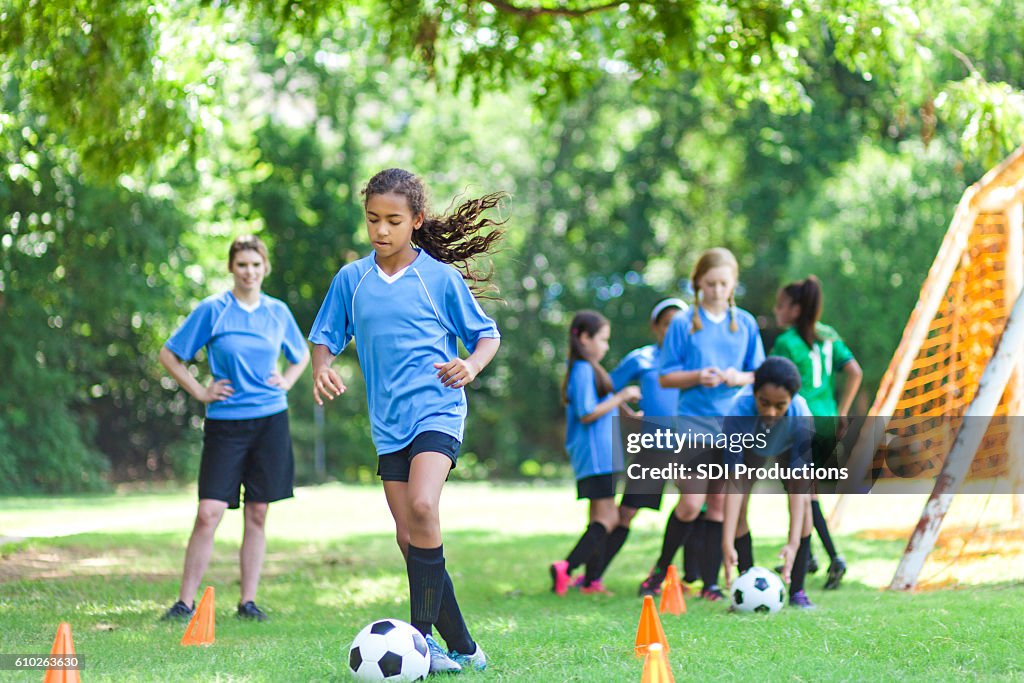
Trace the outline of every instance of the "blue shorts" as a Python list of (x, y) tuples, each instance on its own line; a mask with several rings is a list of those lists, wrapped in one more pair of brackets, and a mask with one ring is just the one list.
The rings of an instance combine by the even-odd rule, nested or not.
[(437, 431), (426, 431), (416, 435), (411, 443), (399, 451), (379, 456), (377, 473), (383, 481), (408, 481), (412, 461), (415, 456), (424, 452), (438, 452), (447, 456), (451, 461), (451, 469), (455, 469), (461, 442), (453, 436)]

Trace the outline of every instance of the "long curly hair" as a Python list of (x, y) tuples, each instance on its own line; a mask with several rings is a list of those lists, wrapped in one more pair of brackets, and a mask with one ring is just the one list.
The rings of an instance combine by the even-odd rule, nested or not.
[[(399, 194), (405, 196), (413, 215), (424, 214), (424, 221), (420, 228), (413, 233), (412, 242), (438, 261), (455, 266), (470, 284), (470, 289), (476, 294), (497, 289), (490, 283), (493, 267), (484, 272), (472, 269), (470, 261), (476, 255), (493, 253), (494, 245), (504, 236), (504, 231), (496, 228), (507, 222), (508, 218), (493, 220), (482, 216), (486, 211), (500, 207), (509, 196), (507, 192), (494, 192), (462, 203), (450, 213), (437, 215), (430, 212), (426, 190), (421, 178), (403, 169), (391, 168), (380, 171), (371, 178), (361, 193), (365, 203), (371, 196), (389, 193)], [(488, 228), (494, 228), (485, 234), (481, 232)]]

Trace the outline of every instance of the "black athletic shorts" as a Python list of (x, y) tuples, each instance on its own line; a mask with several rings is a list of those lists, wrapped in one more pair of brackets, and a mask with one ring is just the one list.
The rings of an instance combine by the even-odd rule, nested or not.
[(613, 498), (616, 494), (616, 486), (619, 473), (604, 474), (586, 477), (577, 480), (577, 499), (594, 499)]
[(294, 460), (287, 410), (266, 417), (240, 420), (205, 419), (204, 440), (199, 479), (199, 498), (225, 501), (231, 509), (239, 507), (241, 485), (245, 487), (245, 502), (268, 503), (292, 497), (294, 481)]
[(643, 467), (662, 467), (673, 462), (671, 453), (655, 451), (638, 454), (628, 465), (624, 479), (624, 492), (621, 497), (620, 505), (636, 509), (647, 508), (656, 510), (660, 509), (666, 484), (671, 484), (670, 480), (656, 479), (635, 480), (629, 477), (629, 465), (639, 465)]
[(399, 451), (379, 456), (377, 473), (383, 481), (408, 481), (412, 459), (417, 455), (424, 452), (440, 452), (451, 459), (451, 469), (455, 469), (461, 442), (453, 436), (437, 431), (426, 431), (416, 435), (411, 443)]

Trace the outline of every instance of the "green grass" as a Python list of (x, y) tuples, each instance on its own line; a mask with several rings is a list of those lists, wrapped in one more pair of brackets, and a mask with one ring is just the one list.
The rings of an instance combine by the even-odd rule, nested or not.
[[(354, 634), (369, 621), (386, 616), (408, 618), (404, 568), (392, 536), (381, 489), (335, 485), (300, 491), (298, 499), (271, 506), (268, 556), (259, 601), (273, 616), (267, 624), (240, 623), (231, 617), (237, 597), (237, 555), (240, 515), (231, 513), (224, 523), (206, 581), (217, 589), (217, 641), (211, 648), (179, 647), (183, 626), (158, 623), (156, 618), (173, 601), (194, 503), (188, 492), (54, 499), (6, 499), (0, 512), (0, 533), (15, 536), (29, 528), (58, 530), (88, 522), (98, 530), (55, 538), (38, 538), (7, 545), (0, 551), (0, 653), (47, 653), (60, 620), (71, 622), (77, 651), (87, 657), (84, 681), (266, 681), (347, 680), (344, 651)], [(771, 617), (726, 614), (724, 606), (690, 599), (686, 616), (663, 618), (670, 645), (669, 659), (677, 679), (752, 680), (1024, 680), (1024, 593), (1019, 560), (1005, 562), (1004, 572), (987, 577), (992, 583), (951, 590), (899, 595), (877, 589), (887, 582), (906, 541), (847, 535), (837, 538), (852, 568), (841, 591), (823, 593), (821, 575), (809, 579), (808, 591), (821, 608), (811, 613), (786, 609)], [(664, 513), (642, 512), (632, 536), (606, 578), (614, 597), (570, 595), (559, 600), (548, 591), (547, 563), (565, 554), (583, 526), (584, 506), (573, 501), (570, 487), (502, 487), (451, 485), (445, 496), (446, 555), (467, 620), (492, 661), (487, 672), (466, 677), (502, 681), (639, 681), (642, 664), (631, 652), (641, 605), (634, 591), (658, 548)], [(764, 496), (754, 502), (755, 553), (761, 565), (772, 566), (785, 514), (782, 497)], [(870, 513), (907, 525), (920, 510), (919, 498), (908, 502), (893, 496), (873, 499)], [(38, 681), (42, 673), (2, 671), (0, 680)]]

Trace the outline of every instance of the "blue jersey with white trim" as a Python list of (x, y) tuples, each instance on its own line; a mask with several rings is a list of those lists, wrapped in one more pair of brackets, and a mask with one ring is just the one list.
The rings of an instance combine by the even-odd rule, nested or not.
[(444, 387), (433, 364), (448, 362), (458, 356), (458, 339), (472, 354), (481, 338), (499, 338), (498, 326), (481, 309), (458, 270), (436, 260), (421, 249), (407, 269), (388, 277), (376, 266), (375, 253), (345, 266), (334, 277), (308, 338), (312, 343), (324, 345), (336, 356), (354, 339), (366, 387), (372, 436), (378, 455), (399, 451), (423, 431), (439, 431), (462, 441), (467, 410), (465, 390)]
[(284, 302), (264, 294), (260, 295), (259, 305), (253, 310), (244, 309), (230, 291), (204, 299), (164, 345), (184, 362), (192, 359), (200, 349), (206, 347), (209, 367), (215, 380), (228, 380), (234, 393), (224, 400), (207, 403), (205, 416), (215, 419), (238, 420), (266, 417), (287, 409), (287, 393), (279, 387), (268, 384), (268, 380), (278, 369), (278, 360), (282, 350), (290, 363), (297, 363), (305, 358), (308, 348), (290, 310)]

